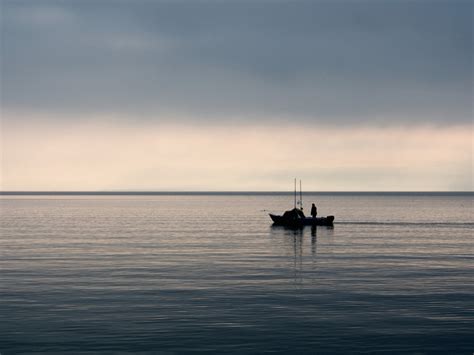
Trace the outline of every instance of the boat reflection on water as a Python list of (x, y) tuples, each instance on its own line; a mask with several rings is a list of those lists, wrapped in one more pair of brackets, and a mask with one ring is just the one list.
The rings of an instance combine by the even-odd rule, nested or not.
[(287, 274), (287, 278), (293, 280), (293, 285), (298, 288), (302, 287), (304, 269), (303, 264), (304, 254), (304, 250), (303, 246), (304, 242), (304, 228), (294, 228), (276, 225), (272, 225), (270, 229), (272, 238), (274, 241), (273, 245), (277, 246), (281, 251), (279, 254), (283, 257), (284, 263)]
[(270, 237), (273, 239), (272, 244), (280, 250), (278, 253), (286, 262), (287, 271), (291, 273), (291, 277), (294, 282), (294, 286), (298, 287), (302, 287), (304, 283), (317, 280), (317, 267), (318, 235), (323, 238), (323, 245), (327, 243), (328, 237), (331, 237), (333, 233), (333, 227), (320, 227), (312, 226), (292, 227), (276, 225), (270, 225)]
[[(303, 226), (297, 227), (283, 226), (274, 224), (270, 226), (271, 235), (274, 239), (274, 237), (284, 237), (284, 244), (286, 244), (291, 240), (293, 244), (298, 243), (304, 244), (304, 236), (310, 236), (311, 248), (312, 254), (315, 255), (316, 253), (316, 247), (317, 241), (318, 229), (320, 230), (319, 234), (323, 236), (332, 236), (333, 234), (334, 226), (318, 227), (314, 225), (310, 226)], [(301, 240), (297, 240), (298, 237)]]

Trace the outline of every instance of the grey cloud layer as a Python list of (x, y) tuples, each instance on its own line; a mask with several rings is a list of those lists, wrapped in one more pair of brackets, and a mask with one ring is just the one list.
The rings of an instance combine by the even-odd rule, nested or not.
[(472, 120), (472, 2), (466, 1), (345, 1), (322, 2), (220, 1), (177, 2), (141, 1), (7, 1), (2, 1), (2, 107), (7, 110), (18, 110), (69, 113), (119, 112), (136, 117), (154, 117), (161, 120), (167, 115), (219, 121), (223, 117), (239, 120), (263, 120), (288, 119), (304, 122), (381, 122), (396, 119), (405, 122), (463, 123)]

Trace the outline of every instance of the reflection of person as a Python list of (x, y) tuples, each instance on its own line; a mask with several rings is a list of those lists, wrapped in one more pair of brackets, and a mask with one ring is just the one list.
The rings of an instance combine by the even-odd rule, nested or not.
[(314, 203), (313, 203), (311, 208), (311, 212), (312, 218), (316, 218), (317, 214), (317, 209)]

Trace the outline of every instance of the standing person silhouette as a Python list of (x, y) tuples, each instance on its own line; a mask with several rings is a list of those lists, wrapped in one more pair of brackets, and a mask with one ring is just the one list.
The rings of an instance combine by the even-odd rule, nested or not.
[(317, 214), (317, 209), (314, 203), (312, 203), (311, 212), (311, 214), (312, 218), (316, 218)]

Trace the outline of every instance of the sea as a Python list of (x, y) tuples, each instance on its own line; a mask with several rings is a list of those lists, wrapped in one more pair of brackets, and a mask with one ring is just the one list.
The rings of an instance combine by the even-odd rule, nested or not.
[(309, 212), (312, 203), (317, 204), (319, 216), (335, 215), (335, 226), (295, 229), (272, 226), (268, 213), (281, 213), (294, 205), (292, 193), (176, 193), (34, 194), (0, 195), (0, 351), (1, 355), (29, 353), (62, 354), (172, 354), (195, 353), (235, 354), (253, 353), (320, 354), (388, 353), (399, 354), (472, 354), (474, 350), (474, 226), (473, 193), (304, 193), (303, 198), (304, 211)]

